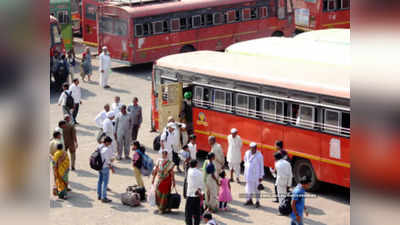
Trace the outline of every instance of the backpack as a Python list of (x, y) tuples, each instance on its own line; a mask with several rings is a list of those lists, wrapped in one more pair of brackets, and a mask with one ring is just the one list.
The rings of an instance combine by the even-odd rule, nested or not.
[(154, 166), (154, 162), (153, 161), (149, 156), (145, 154), (140, 151), (137, 152), (140, 154), (142, 163), (141, 172), (143, 176), (148, 176), (150, 175), (152, 171)]
[(98, 148), (91, 154), (90, 159), (90, 167), (95, 170), (98, 171), (102, 170), (104, 162), (101, 157), (100, 148)]
[(291, 199), (291, 193), (288, 193), (288, 194), (279, 206), (279, 212), (284, 215), (288, 215), (292, 212), (291, 201), (292, 197)]
[(65, 106), (70, 109), (74, 108), (74, 98), (72, 97), (72, 93), (68, 94), (67, 90), (66, 92), (65, 90), (66, 99)]

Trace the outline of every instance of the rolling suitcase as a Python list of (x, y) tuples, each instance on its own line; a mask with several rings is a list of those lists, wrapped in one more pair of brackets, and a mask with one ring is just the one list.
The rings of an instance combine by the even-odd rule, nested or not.
[(145, 188), (141, 187), (138, 186), (138, 185), (134, 185), (132, 186), (128, 186), (126, 190), (128, 192), (133, 192), (139, 194), (140, 198), (140, 201), (146, 201), (146, 192)]

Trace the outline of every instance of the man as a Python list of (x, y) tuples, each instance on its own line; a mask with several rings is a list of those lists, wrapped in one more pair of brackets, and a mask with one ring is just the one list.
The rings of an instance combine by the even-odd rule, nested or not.
[[(277, 151), (281, 154), (282, 158), (286, 160), (290, 163), (288, 155), (286, 151), (284, 150), (283, 149), (283, 142), (280, 140), (279, 140), (275, 142), (275, 147)], [(278, 193), (276, 183), (275, 181), (274, 190), (275, 188), (275, 193), (276, 197), (274, 201), (272, 201), (276, 203), (279, 202)], [(274, 178), (276, 179), (276, 170), (274, 168), (270, 168), (270, 171)]]
[(108, 136), (104, 139), (104, 144), (99, 146), (100, 150), (101, 157), (104, 163), (103, 168), (99, 173), (98, 185), (97, 188), (98, 200), (100, 200), (104, 203), (108, 203), (112, 201), (111, 200), (107, 198), (107, 192), (109, 177), (109, 170), (111, 170), (113, 174), (115, 172), (112, 165), (112, 163), (113, 151), (111, 147), (112, 143), (112, 138)]
[(260, 195), (258, 187), (263, 178), (264, 174), (264, 161), (263, 156), (257, 149), (257, 144), (254, 142), (250, 142), (250, 150), (246, 151), (244, 158), (245, 168), (245, 174), (244, 172), (246, 184), (245, 189), (247, 197), (247, 202), (243, 205), (253, 205), (252, 196), (255, 195), (256, 197), (256, 208), (260, 207), (259, 198), (260, 200)]
[(119, 116), (121, 109), (122, 103), (120, 103), (120, 98), (119, 96), (115, 96), (114, 101), (114, 103), (112, 103), (111, 108), (117, 118)]
[(215, 158), (214, 162), (215, 164), (216, 174), (220, 174), (221, 170), (222, 171), (225, 164), (225, 157), (221, 147), (219, 143), (216, 143), (216, 137), (214, 136), (209, 136), (208, 138), (208, 142), (211, 148), (211, 152), (215, 154)]
[(107, 118), (104, 120), (103, 125), (103, 131), (105, 134), (105, 135), (110, 137), (111, 139), (112, 137), (113, 142), (110, 146), (110, 150), (111, 148), (112, 150), (113, 155), (115, 152), (115, 148), (114, 144), (115, 142), (114, 138), (115, 136), (114, 125), (112, 121), (115, 117), (114, 112), (111, 111), (107, 113)]
[(96, 126), (99, 128), (99, 131), (96, 138), (99, 144), (101, 143), (101, 139), (103, 132), (103, 128), (102, 130), (104, 120), (107, 118), (107, 114), (110, 110), (110, 106), (109, 104), (105, 104), (104, 106), (104, 110), (97, 114), (96, 118), (95, 119)]
[(168, 123), (166, 128), (163, 132), (160, 139), (161, 148), (160, 151), (160, 156), (162, 151), (162, 150), (166, 150), (168, 152), (168, 156), (169, 160), (172, 160), (172, 153), (175, 139), (173, 138), (174, 136), (175, 124), (171, 122), (169, 123)]
[(197, 151), (196, 136), (193, 134), (191, 134), (189, 138), (189, 142), (188, 147), (190, 152), (190, 156), (192, 160), (197, 158), (196, 153), (197, 155)]
[(81, 97), (81, 88), (77, 85), (79, 85), (79, 80), (80, 79), (77, 78), (73, 79), (73, 82), (69, 88), (70, 92), (71, 91), (73, 99), (74, 99), (74, 106), (72, 115), (74, 124), (79, 124), (76, 119), (76, 118), (78, 114), (79, 109), (79, 105), (82, 104)]
[(186, 124), (182, 123), (180, 127), (180, 138), (181, 146), (187, 145), (189, 141), (188, 133), (186, 129), (186, 127), (187, 129)]
[(190, 152), (187, 144), (186, 146), (185, 144), (179, 154), (180, 159), (183, 161), (184, 173), (185, 173), (184, 180), (183, 191), (183, 195), (186, 200), (187, 197), (187, 178), (188, 170), (190, 167), (190, 160), (191, 162)]
[(292, 168), (289, 162), (283, 158), (280, 152), (275, 152), (274, 156), (275, 160), (276, 181), (275, 184), (277, 188), (277, 190), (279, 202), (281, 204), (285, 198), (286, 197), (288, 188), (291, 187), (293, 174), (292, 173)]
[(235, 172), (236, 178), (237, 183), (240, 183), (239, 176), (240, 176), (240, 172), (241, 154), (242, 142), (241, 137), (237, 134), (238, 132), (239, 131), (235, 128), (231, 128), (231, 133), (228, 137), (228, 145), (227, 160), (228, 162), (231, 175), (230, 181), (232, 182), (234, 181), (233, 177), (233, 173)]
[(132, 142), (136, 140), (137, 140), (138, 132), (140, 127), (142, 123), (142, 110), (141, 106), (138, 105), (138, 99), (139, 98), (135, 97), (133, 99), (133, 104), (129, 105), (127, 109), (130, 114), (130, 115), (132, 122), (132, 134), (131, 139), (132, 137)]
[(100, 86), (104, 88), (110, 88), (110, 86), (108, 84), (108, 78), (110, 73), (111, 59), (109, 55), (108, 50), (106, 46), (103, 46), (102, 51), (102, 52), (99, 57), (100, 59), (99, 67), (100, 73)]
[(60, 140), (61, 144), (63, 144), (65, 148), (64, 140), (63, 135), (63, 129), (66, 125), (66, 121), (65, 120), (61, 120), (60, 122), (59, 120), (58, 127), (56, 127), (54, 131), (60, 132), (61, 135)]
[[(197, 160), (190, 160), (190, 167), (188, 171), (187, 180), (187, 199), (185, 209), (185, 217), (186, 225), (200, 225), (200, 217), (201, 211), (200, 198), (202, 191), (204, 187), (203, 178), (203, 174), (197, 167)], [(194, 224), (193, 222), (194, 219)]]
[(130, 133), (132, 124), (131, 119), (127, 112), (126, 107), (126, 105), (122, 105), (120, 114), (117, 117), (115, 121), (115, 140), (117, 140), (117, 150), (118, 154), (117, 159), (121, 161), (122, 155), (122, 150), (124, 150), (124, 155), (126, 160), (130, 160), (131, 158), (129, 157), (130, 149), (130, 141), (131, 137)]
[(305, 211), (306, 216), (308, 216), (307, 207), (306, 209), (304, 196), (305, 194), (305, 189), (309, 188), (310, 181), (311, 183), (310, 179), (305, 176), (304, 176), (300, 178), (300, 182), (293, 191), (292, 197), (292, 202), (291, 207), (292, 205), (291, 221), (291, 225), (303, 225), (303, 212)]
[(58, 103), (59, 106), (62, 106), (62, 109), (63, 115), (67, 114), (72, 115), (71, 112), (72, 108), (73, 110), (73, 105), (68, 105), (67, 103), (67, 99), (68, 97), (72, 97), (72, 93), (69, 89), (69, 85), (68, 83), (64, 83), (63, 86), (63, 90), (59, 98)]
[(71, 116), (67, 114), (65, 116), (64, 114), (64, 119), (66, 122), (66, 124), (63, 129), (63, 135), (65, 147), (65, 150), (70, 152), (71, 164), (71, 170), (74, 171), (75, 169), (76, 154), (76, 150), (78, 147), (77, 137), (76, 132), (75, 126), (71, 124)]

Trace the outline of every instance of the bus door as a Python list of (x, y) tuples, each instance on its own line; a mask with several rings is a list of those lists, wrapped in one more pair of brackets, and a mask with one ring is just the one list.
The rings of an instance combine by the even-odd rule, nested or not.
[(167, 125), (168, 121), (168, 116), (172, 116), (177, 122), (181, 111), (183, 98), (182, 92), (183, 84), (180, 82), (176, 83), (175, 81), (174, 83), (170, 82), (170, 83), (161, 84), (159, 88), (158, 96), (159, 114), (158, 112), (159, 122), (159, 129), (160, 131)]

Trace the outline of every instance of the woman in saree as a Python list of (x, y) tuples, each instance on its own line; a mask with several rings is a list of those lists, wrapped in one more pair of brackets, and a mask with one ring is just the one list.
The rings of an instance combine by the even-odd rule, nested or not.
[(173, 169), (174, 171), (174, 163), (168, 159), (168, 151), (163, 149), (162, 154), (162, 158), (157, 161), (156, 167), (153, 173), (152, 185), (154, 183), (156, 175), (158, 178), (157, 184), (155, 189), (156, 194), (155, 198), (159, 211), (162, 213), (170, 212), (172, 210), (168, 208), (168, 197), (173, 186), (175, 189), (175, 179)]
[(85, 81), (85, 77), (88, 76), (88, 80), (89, 82), (91, 81), (92, 69), (91, 55), (90, 48), (88, 47), (86, 47), (85, 51), (82, 56), (81, 71), (81, 76), (83, 81)]
[(55, 162), (54, 169), (55, 180), (57, 189), (57, 194), (60, 199), (67, 199), (68, 183), (68, 177), (70, 162), (69, 156), (68, 156), (67, 152), (62, 149), (62, 145), (61, 144), (61, 149), (57, 148), (57, 150), (54, 154), (53, 161)]
[(214, 153), (209, 153), (207, 159), (208, 157), (208, 162), (205, 168), (205, 204), (208, 211), (214, 213), (218, 210), (218, 195), (219, 183), (215, 174), (216, 173), (216, 169), (213, 161), (214, 161), (215, 157)]

